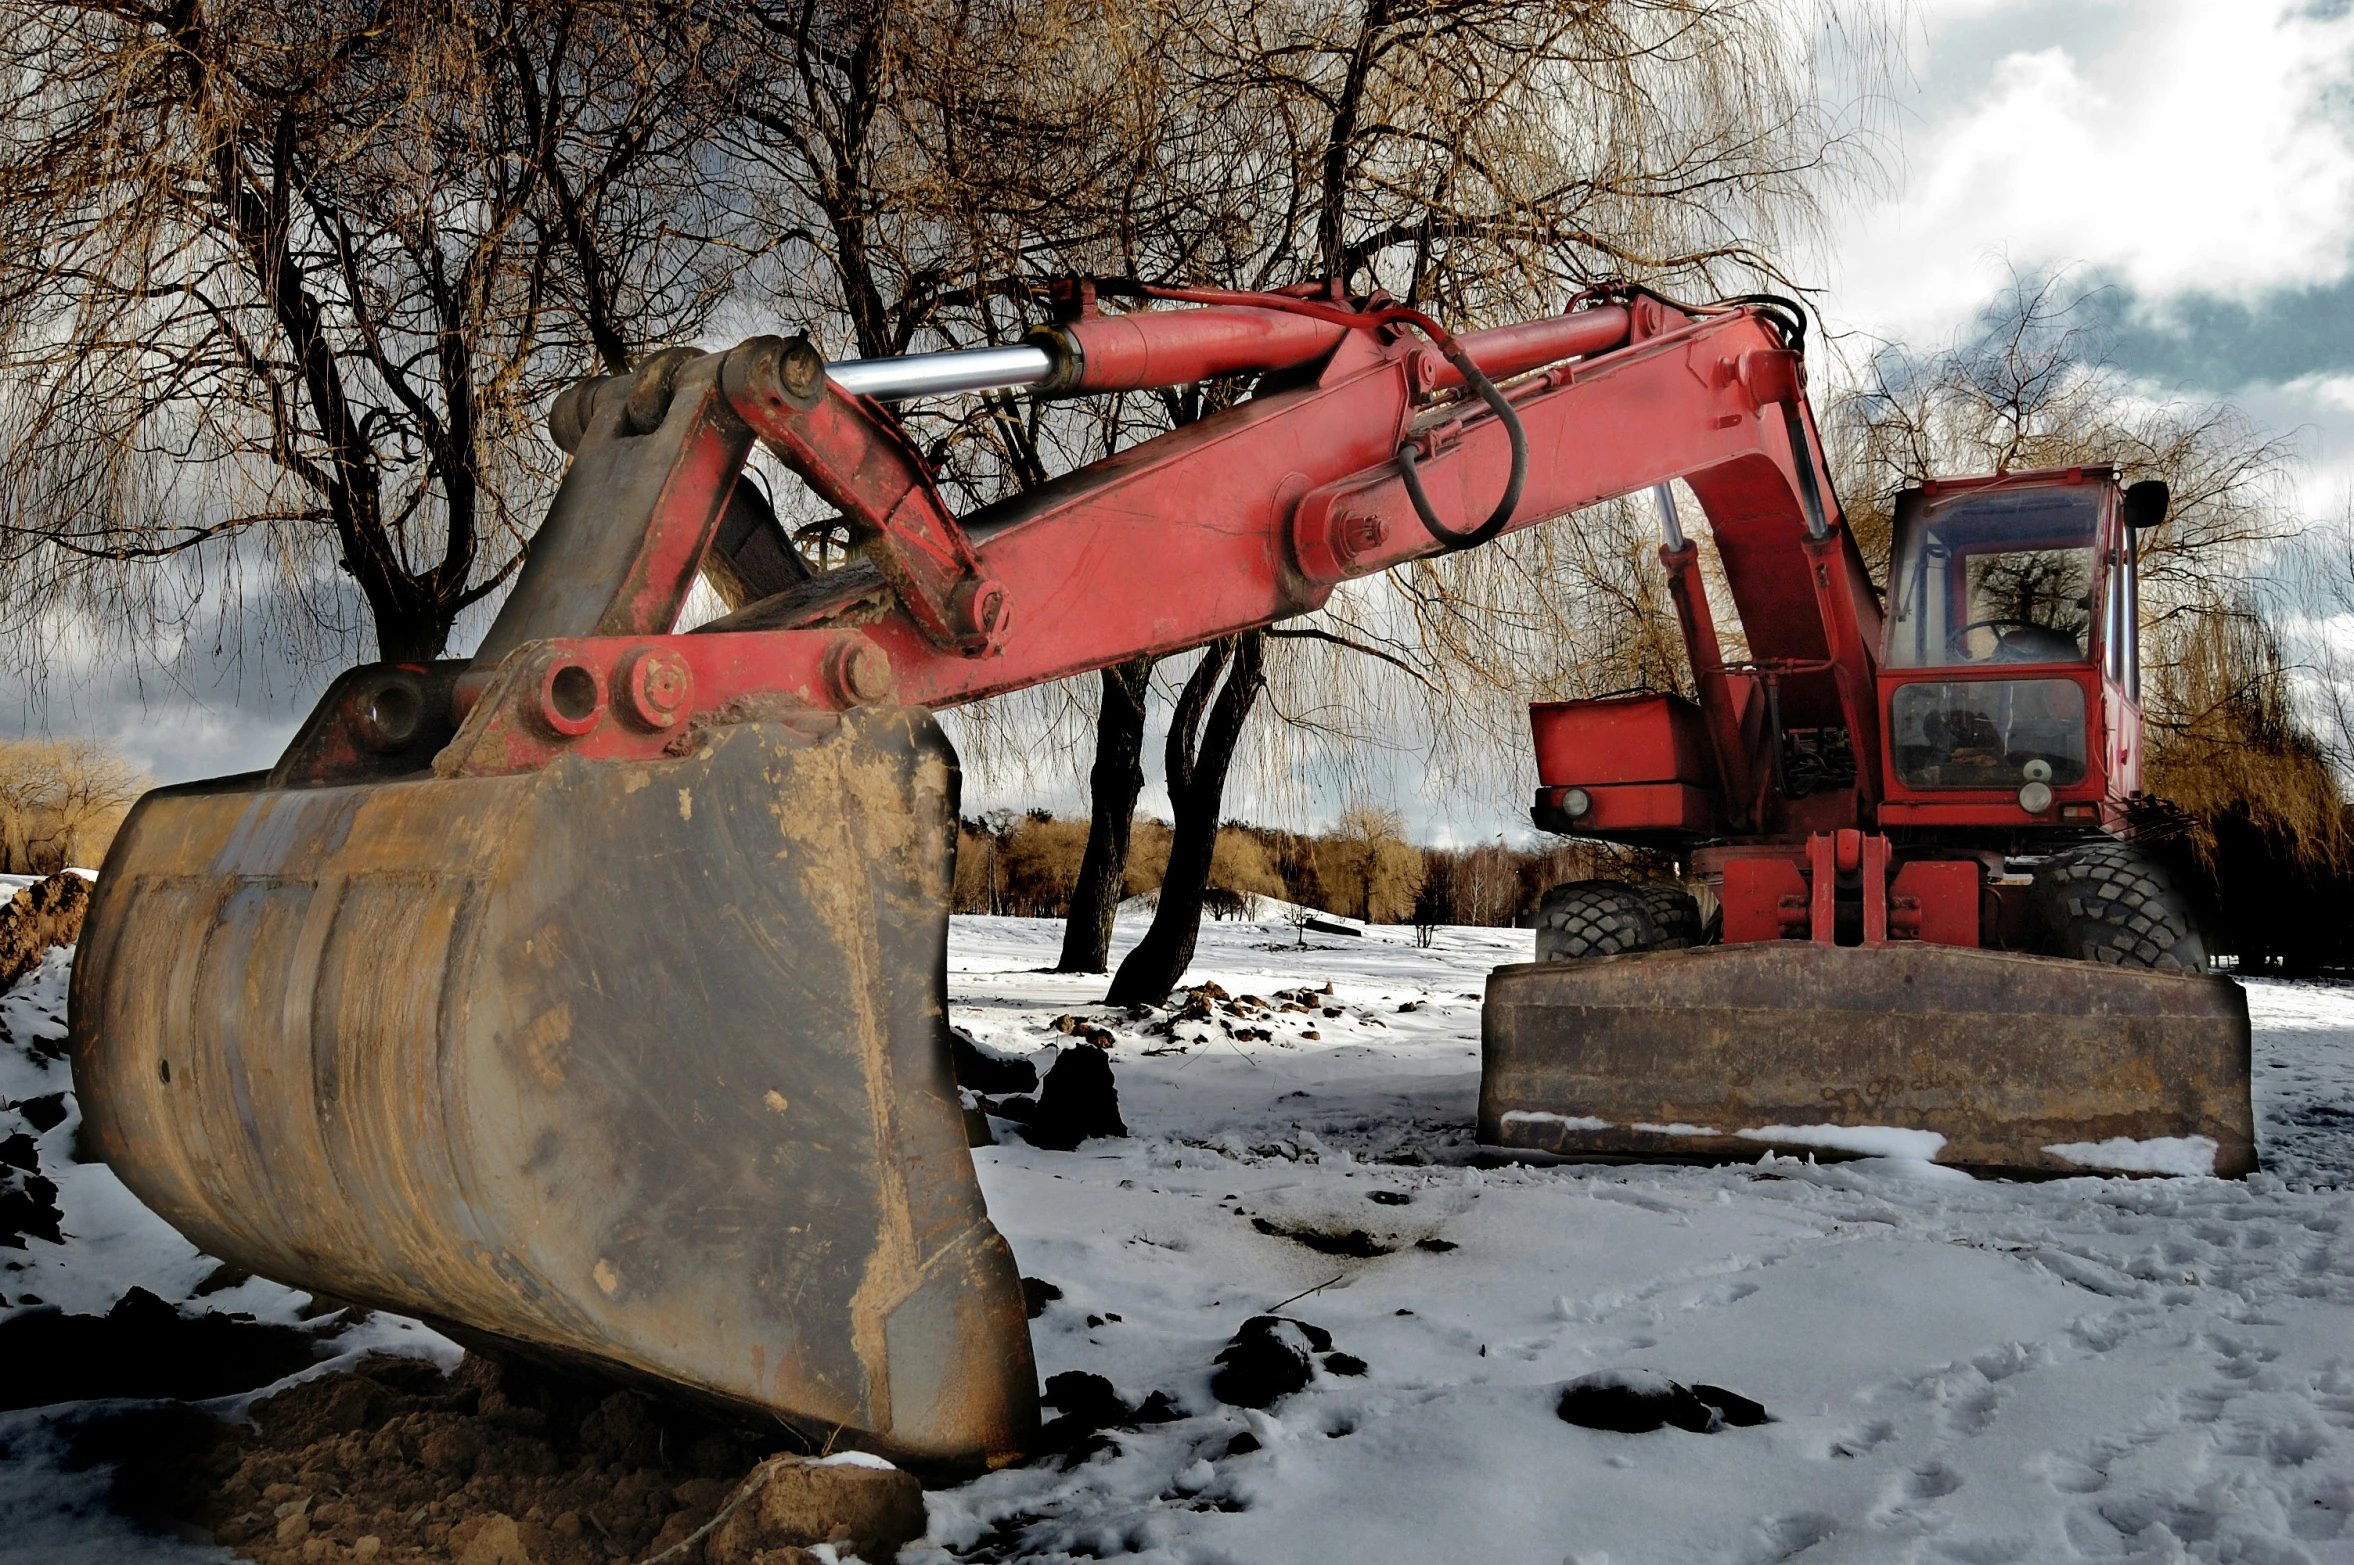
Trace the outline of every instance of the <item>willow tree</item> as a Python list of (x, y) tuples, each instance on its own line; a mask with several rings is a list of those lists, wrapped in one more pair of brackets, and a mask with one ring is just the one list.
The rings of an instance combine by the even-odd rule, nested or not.
[(725, 294), (733, 258), (699, 240), (693, 159), (706, 131), (695, 94), (706, 30), (691, 20), (631, 6), (495, 0), (425, 7), (336, 0), (293, 6), (207, 0), (160, 8), (117, 0), (9, 0), (0, 6), (0, 50), (16, 93), (0, 144), (0, 606), (19, 632), (61, 609), (139, 640), (157, 620), (258, 595), (308, 624), (338, 627), (349, 587), (365, 607), (359, 630), (388, 659), (438, 656), (461, 612), (502, 588), (550, 491), (559, 459), (538, 428), (550, 395), (571, 377), (624, 367), (641, 345), (695, 330)]
[[(1163, 70), (1180, 96), (1196, 154), (1168, 176), (1197, 187), (1187, 210), (1216, 218), (1171, 237), (1137, 227), (1125, 236), (1140, 275), (1243, 288), (1330, 277), (1357, 294), (1382, 289), (1460, 328), (1555, 312), (1603, 279), (1630, 278), (1703, 292), (1782, 278), (1786, 246), (1811, 232), (1827, 193), (1868, 171), (1869, 142), (1821, 73), (1820, 23), (1837, 23), (1845, 66), (1876, 72), (1888, 42), (1874, 16), (1753, 0), (1624, 0), (1600, 5), (1499, 0), (1215, 0), (1185, 8)], [(1640, 678), (1672, 679), (1660, 596), (1612, 510), (1605, 524), (1538, 529), (1468, 555), (1439, 557), (1339, 591), (1325, 612), (1271, 631), (1259, 680), (1288, 720), (1269, 732), (1260, 752), (1296, 772), (1303, 749), (1341, 756), (1403, 724), (1437, 741), (1494, 745), (1509, 731), (1498, 715), (1529, 696), (1593, 681), (1597, 666), (1635, 647)], [(1129, 995), (1174, 985), (1192, 945), (1160, 927), (1198, 924), (1199, 887), (1164, 885), (1153, 931), (1130, 960), (1154, 967), (1114, 986)], [(1176, 823), (1179, 836), (1216, 832), (1220, 801), (1209, 798)]]

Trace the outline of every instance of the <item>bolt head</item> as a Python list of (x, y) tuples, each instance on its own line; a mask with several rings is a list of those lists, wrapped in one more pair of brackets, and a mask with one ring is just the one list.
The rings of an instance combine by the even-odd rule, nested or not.
[(687, 703), (692, 683), (691, 670), (679, 654), (655, 649), (640, 649), (625, 661), (617, 681), (630, 719), (641, 727), (657, 731), (674, 725)]
[(890, 699), (896, 685), (888, 653), (862, 636), (849, 638), (837, 648), (830, 661), (830, 673), (836, 696), (844, 706), (855, 707), (880, 704)]
[(1003, 621), (1005, 606), (1005, 596), (1002, 589), (994, 583), (988, 583), (976, 591), (973, 606), (973, 616), (976, 628), (986, 635), (994, 633)]

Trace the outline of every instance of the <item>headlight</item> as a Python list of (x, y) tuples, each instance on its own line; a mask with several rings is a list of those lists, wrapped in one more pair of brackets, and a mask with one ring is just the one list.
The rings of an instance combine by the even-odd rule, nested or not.
[[(1591, 797), (1583, 788), (1572, 787), (1564, 790), (1560, 797), (1560, 808), (1565, 815), (1573, 820), (1583, 818), (1591, 809)], [(2048, 801), (2048, 789), (2046, 795)]]
[(2020, 788), (2017, 797), (2020, 807), (2029, 814), (2039, 814), (2049, 809), (2053, 801), (2053, 793), (2048, 783), (2039, 780), (2029, 782)]

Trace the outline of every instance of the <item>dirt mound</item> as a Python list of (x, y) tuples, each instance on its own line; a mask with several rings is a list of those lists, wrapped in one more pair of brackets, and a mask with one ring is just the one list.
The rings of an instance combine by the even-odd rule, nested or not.
[(1361, 1376), (1369, 1367), (1363, 1359), (1336, 1350), (1331, 1334), (1323, 1328), (1287, 1317), (1267, 1315), (1249, 1318), (1214, 1359), (1220, 1367), (1212, 1378), (1211, 1391), (1220, 1401), (1239, 1406), (1263, 1408), (1307, 1386), (1314, 1377), (1316, 1360), (1321, 1357), (1325, 1371), (1342, 1376)]
[[(470, 1354), (448, 1378), (431, 1362), (384, 1356), (314, 1379), (251, 1406), (252, 1428), (190, 1416), (187, 1409), (144, 1411), (91, 1425), (76, 1447), (83, 1460), (117, 1462), (116, 1504), (151, 1524), (199, 1527), (260, 1565), (313, 1565), (322, 1561), (433, 1561), (464, 1565), (597, 1565), (641, 1560), (684, 1543), (663, 1565), (781, 1565), (793, 1543), (825, 1540), (826, 1529), (796, 1537), (749, 1525), (779, 1506), (772, 1494), (721, 1515), (763, 1458), (794, 1445), (782, 1431), (751, 1432), (688, 1409), (523, 1361)], [(862, 1465), (814, 1468), (795, 1482), (795, 1493), (832, 1482), (845, 1493), (844, 1516), (855, 1523), (867, 1508), (848, 1489), (879, 1478), (867, 1458)], [(858, 1539), (845, 1530), (841, 1548), (863, 1543), (870, 1563), (887, 1559), (898, 1538)], [(922, 1507), (914, 1481), (891, 1471), (895, 1481)]]
[(21, 888), (6, 904), (0, 904), (0, 989), (4, 989), (38, 966), (44, 954), (53, 947), (77, 942), (90, 897), (89, 882), (81, 876), (66, 871)]
[(1561, 1420), (1587, 1428), (1620, 1433), (1647, 1433), (1666, 1426), (1697, 1433), (1715, 1433), (1728, 1428), (1752, 1427), (1773, 1421), (1761, 1404), (1740, 1394), (1706, 1383), (1687, 1387), (1650, 1371), (1604, 1370), (1585, 1375), (1565, 1384), (1556, 1409)]

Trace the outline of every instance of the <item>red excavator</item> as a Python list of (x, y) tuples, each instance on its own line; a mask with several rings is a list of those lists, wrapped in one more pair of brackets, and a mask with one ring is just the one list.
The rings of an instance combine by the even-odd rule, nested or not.
[[(1680, 479), (1707, 514), (1745, 649), (1726, 657), (1690, 546), (1667, 506), (1667, 559), (1699, 693), (1538, 708), (1541, 825), (1669, 851), (1719, 907), (1705, 927), (1682, 885), (1564, 887), (1547, 899), (1540, 960), (1491, 980), (1481, 1133), (1499, 1145), (1594, 1156), (1891, 1149), (1989, 1167), (2062, 1170), (2208, 1145), (2218, 1173), (2248, 1166), (2246, 1014), (2231, 983), (2210, 977), (2157, 872), (2111, 837), (2136, 775), (2131, 537), (2158, 504), (2097, 469), (1924, 488), (1901, 508), (1893, 611), (1886, 615), (1834, 503), (1802, 391), (1800, 316), (1772, 299), (1691, 309), (1629, 287), (1594, 291), (1561, 316), (1456, 337), (1395, 301), (1316, 287), (1249, 295), (1135, 287), (1118, 314), (1081, 283), (1058, 287), (1056, 323), (1019, 346), (829, 365), (801, 338), (672, 351), (561, 395), (549, 423), (571, 464), (509, 599), (472, 659), (365, 666), (337, 678), (273, 770), (151, 793), (115, 839), (79, 950), (70, 1010), (75, 1075), (94, 1143), (138, 1196), (212, 1254), (268, 1277), (433, 1320), (454, 1334), (650, 1379), (942, 1473), (1012, 1461), (1036, 1432), (1036, 1388), (1016, 1267), (981, 1205), (953, 1079), (943, 977), (959, 771), (932, 710), (1312, 611), (1343, 581)], [(1022, 386), (1047, 397), (1119, 392), (1253, 374), (1247, 401), (960, 519), (888, 404), (926, 394)], [(798, 474), (859, 540), (852, 563), (815, 572), (741, 470), (756, 441)], [(698, 574), (733, 605), (722, 619), (673, 633)]]

